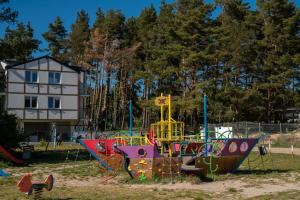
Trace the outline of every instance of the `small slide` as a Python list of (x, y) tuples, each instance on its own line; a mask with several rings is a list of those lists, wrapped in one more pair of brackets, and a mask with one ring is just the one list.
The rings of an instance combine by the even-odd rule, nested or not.
[[(82, 139), (78, 140), (81, 145), (86, 148), (91, 155), (100, 163), (101, 163), (101, 166), (106, 168), (107, 163), (101, 158), (97, 155), (96, 144), (97, 146), (98, 140), (80, 140)], [(112, 171), (112, 168), (108, 166), (108, 170), (111, 171)]]
[(9, 174), (5, 172), (0, 168), (0, 176), (4, 177), (8, 177), (9, 175)]
[(22, 164), (23, 162), (24, 161), (16, 158), (6, 150), (0, 145), (0, 153), (4, 154), (5, 156), (6, 157), (12, 161), (17, 164)]

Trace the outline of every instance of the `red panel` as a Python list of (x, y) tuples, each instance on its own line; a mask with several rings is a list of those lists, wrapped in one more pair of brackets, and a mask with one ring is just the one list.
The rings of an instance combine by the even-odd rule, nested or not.
[(24, 162), (21, 160), (16, 158), (12, 155), (6, 150), (1, 146), (0, 147), (0, 153), (2, 153), (8, 158), (12, 161), (17, 164), (21, 164)]
[(97, 151), (96, 146), (98, 143), (102, 143), (105, 147), (106, 151), (101, 154), (108, 155), (112, 155), (116, 153), (113, 150), (113, 144), (114, 144), (116, 140), (115, 139), (101, 140), (96, 139), (92, 139), (90, 140), (82, 140), (85, 145), (92, 150), (95, 154), (99, 154), (100, 152)]

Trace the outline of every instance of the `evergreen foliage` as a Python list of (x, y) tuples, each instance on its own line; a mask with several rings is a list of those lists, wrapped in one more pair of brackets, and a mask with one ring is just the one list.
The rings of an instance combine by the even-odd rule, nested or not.
[(15, 59), (20, 62), (25, 61), (32, 58), (32, 53), (37, 50), (40, 42), (36, 39), (33, 38), (33, 30), (30, 25), (29, 22), (26, 26), (22, 23), (18, 23), (16, 29), (12, 29), (8, 28), (6, 29), (4, 38), (5, 39), (1, 40), (0, 45), (3, 50), (2, 52), (1, 50), (1, 56), (2, 58)]
[(22, 141), (22, 139), (24, 139), (19, 133), (19, 132), (17, 129), (17, 118), (13, 115), (3, 112), (4, 113), (0, 113), (0, 145), (5, 147), (8, 148), (13, 148), (18, 147), (18, 143)]
[(71, 48), (71, 58), (74, 64), (79, 64), (82, 59), (83, 59), (84, 51), (84, 43), (88, 41), (89, 39), (90, 34), (89, 25), (89, 18), (87, 13), (83, 10), (82, 10), (78, 13), (77, 14), (77, 18), (74, 24), (72, 25), (71, 30), (70, 36)]
[(65, 62), (69, 61), (69, 48), (70, 48), (67, 30), (66, 30), (60, 17), (58, 16), (53, 23), (50, 23), (48, 27), (48, 31), (43, 34), (43, 36), (48, 43), (48, 46), (52, 56), (57, 59), (63, 62)]

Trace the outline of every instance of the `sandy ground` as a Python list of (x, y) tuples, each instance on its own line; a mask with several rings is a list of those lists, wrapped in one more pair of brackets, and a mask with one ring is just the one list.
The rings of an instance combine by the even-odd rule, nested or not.
[[(290, 148), (272, 148), (271, 146), (271, 153), (279, 153), (288, 154), (292, 154), (292, 149)], [(293, 150), (293, 154), (296, 155), (300, 155), (300, 148), (294, 148)]]
[(189, 182), (164, 184), (123, 184), (117, 183), (113, 178), (106, 182), (104, 177), (95, 177), (84, 180), (60, 180), (57, 178), (56, 186), (79, 187), (94, 187), (96, 186), (103, 189), (117, 186), (119, 187), (128, 188), (128, 190), (142, 189), (165, 190), (191, 190), (202, 191), (206, 193), (214, 194), (214, 196), (222, 196), (222, 199), (232, 199), (231, 195), (230, 190), (235, 190), (235, 198), (247, 198), (259, 196), (267, 194), (272, 194), (280, 192), (284, 192), (294, 190), (300, 190), (300, 182), (296, 180), (300, 175), (299, 173), (285, 174), (288, 176), (288, 180), (284, 181), (280, 179), (273, 179), (275, 178), (266, 179), (261, 183), (257, 182), (253, 182), (253, 180), (249, 180), (245, 178), (242, 180), (230, 180), (211, 182), (206, 182), (195, 184)]
[[(271, 153), (277, 153), (288, 154), (292, 154), (292, 149), (290, 148), (285, 148), (271, 147)], [(300, 155), (300, 148), (294, 148), (293, 150), (293, 154), (296, 155)], [(258, 151), (258, 149), (256, 148), (254, 148), (253, 151)]]

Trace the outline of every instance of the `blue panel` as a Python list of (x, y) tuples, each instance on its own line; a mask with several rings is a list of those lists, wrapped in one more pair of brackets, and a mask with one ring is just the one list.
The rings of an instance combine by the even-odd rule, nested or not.
[(55, 73), (55, 79), (54, 83), (57, 84), (61, 83), (60, 82), (60, 73)]
[(32, 82), (36, 83), (37, 81), (37, 72), (31, 72), (32, 78), (31, 82)]
[(25, 71), (25, 81), (27, 82), (31, 82), (31, 71)]
[(48, 97), (48, 108), (53, 108), (54, 107), (53, 102), (53, 97)]
[(48, 83), (53, 84), (55, 83), (54, 77), (54, 73), (53, 72), (49, 72), (48, 77)]

